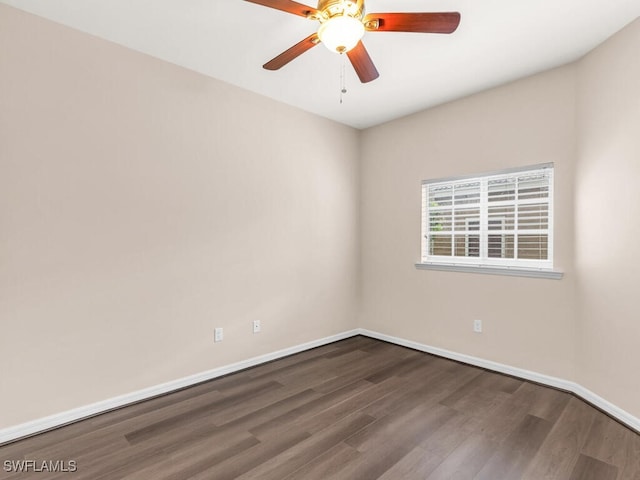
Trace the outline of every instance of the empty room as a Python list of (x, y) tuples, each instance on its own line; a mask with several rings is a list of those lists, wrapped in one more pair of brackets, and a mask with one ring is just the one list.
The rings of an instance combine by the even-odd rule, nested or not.
[(0, 0), (0, 480), (330, 479), (640, 480), (640, 187), (640, 1), (374, 0), (222, 0), (196, 1)]

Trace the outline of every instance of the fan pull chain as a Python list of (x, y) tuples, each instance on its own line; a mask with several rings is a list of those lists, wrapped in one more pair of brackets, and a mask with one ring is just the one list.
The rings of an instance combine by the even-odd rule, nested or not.
[(346, 94), (347, 90), (346, 88), (345, 73), (345, 55), (341, 53), (342, 61), (341, 65), (340, 82), (340, 87), (341, 85), (340, 94), (340, 104), (344, 103), (343, 102), (343, 94)]

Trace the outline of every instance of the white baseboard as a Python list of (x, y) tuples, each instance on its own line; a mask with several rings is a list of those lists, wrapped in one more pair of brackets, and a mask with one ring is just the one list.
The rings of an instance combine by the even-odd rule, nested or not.
[(640, 418), (636, 417), (581, 385), (571, 381), (503, 364), (496, 362), (431, 346), (365, 329), (359, 329), (359, 334), (439, 356), (461, 362), (524, 379), (573, 393), (639, 433), (640, 433)]
[(634, 416), (582, 386), (574, 382), (456, 352), (435, 347), (361, 328), (334, 335), (242, 361), (109, 399), (0, 430), (0, 445), (21, 438), (35, 434), (134, 403), (174, 391), (267, 362), (358, 335), (362, 335), (406, 347), (498, 372), (510, 375), (571, 392), (585, 400), (640, 433), (640, 419)]
[(119, 396), (14, 426), (0, 430), (0, 445), (21, 438), (55, 428), (137, 402), (161, 395), (251, 367), (307, 350), (358, 335), (359, 329), (349, 331), (327, 337), (291, 347), (207, 371)]

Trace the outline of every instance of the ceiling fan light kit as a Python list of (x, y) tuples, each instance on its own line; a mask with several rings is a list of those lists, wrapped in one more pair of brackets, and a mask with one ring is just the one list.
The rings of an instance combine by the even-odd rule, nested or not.
[(359, 20), (348, 15), (337, 15), (322, 23), (318, 31), (318, 36), (320, 40), (330, 51), (342, 54), (352, 50), (362, 38), (365, 32), (364, 24)]
[(322, 23), (318, 31), (318, 36), (320, 40), (330, 51), (342, 54), (351, 50), (356, 46), (363, 36), (365, 32), (365, 28), (362, 20), (364, 13), (364, 0), (319, 0), (317, 10), (319, 14), (310, 14), (309, 18), (318, 20)]
[(341, 54), (346, 54), (362, 83), (366, 83), (378, 78), (379, 74), (361, 40), (365, 32), (382, 31), (449, 34), (456, 30), (460, 21), (460, 14), (456, 12), (431, 13), (425, 12), (377, 13), (366, 15), (364, 0), (318, 0), (318, 7), (314, 8), (291, 0), (245, 0), (247, 1), (304, 17), (321, 23), (317, 32), (304, 39), (268, 62), (263, 67), (269, 70), (277, 70), (296, 58), (319, 43), (324, 43), (329, 50)]

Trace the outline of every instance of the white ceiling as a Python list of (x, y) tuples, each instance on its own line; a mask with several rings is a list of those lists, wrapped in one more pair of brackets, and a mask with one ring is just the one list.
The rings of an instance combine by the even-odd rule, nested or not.
[(5, 3), (91, 34), (357, 128), (365, 128), (578, 59), (640, 15), (640, 0), (366, 0), (366, 12), (437, 11), (460, 11), (462, 19), (458, 30), (450, 35), (367, 32), (363, 40), (380, 74), (378, 80), (362, 85), (346, 60), (346, 94), (340, 105), (340, 74), (343, 57), (319, 45), (275, 73), (261, 68), (264, 63), (316, 30), (317, 22), (241, 0), (0, 0)]

